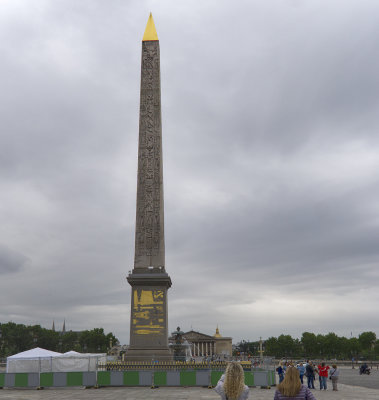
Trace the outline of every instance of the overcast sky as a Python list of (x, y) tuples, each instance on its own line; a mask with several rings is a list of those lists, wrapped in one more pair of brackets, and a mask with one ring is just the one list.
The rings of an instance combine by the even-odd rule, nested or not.
[(150, 10), (153, 14), (161, 48), (162, 110), (165, 206), (166, 268), (174, 284), (169, 291), (169, 331), (193, 329), (213, 336), (217, 323), (223, 336), (233, 336), (233, 342), (278, 336), (283, 333), (298, 337), (305, 331), (325, 334), (331, 332), (349, 337), (371, 329), (379, 335), (379, 242), (379, 2), (375, 0), (241, 0), (226, 1), (26, 0), (4, 0), (0, 1), (0, 321), (33, 324), (60, 328), (66, 318), (66, 329), (79, 330), (101, 327), (117, 336), (122, 343), (129, 343), (130, 287), (125, 278), (133, 266), (139, 109), (141, 41)]

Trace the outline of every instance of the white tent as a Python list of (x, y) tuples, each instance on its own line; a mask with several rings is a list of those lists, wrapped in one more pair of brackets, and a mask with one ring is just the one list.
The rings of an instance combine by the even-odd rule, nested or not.
[(37, 371), (46, 372), (51, 372), (51, 366), (52, 358), (61, 356), (61, 353), (55, 352), (37, 347), (33, 349), (26, 351), (7, 357), (6, 373), (19, 372), (39, 372)]
[(99, 354), (87, 353), (83, 354), (73, 351), (68, 352), (63, 354), (39, 348), (35, 348), (9, 357), (7, 359), (7, 365), (6, 372), (10, 373), (27, 372), (60, 372), (83, 371), (96, 371), (98, 363), (106, 363), (106, 354)]
[(98, 363), (106, 363), (106, 354), (84, 353), (78, 353), (74, 351), (70, 351), (52, 359), (52, 372), (61, 372), (84, 371), (96, 371)]

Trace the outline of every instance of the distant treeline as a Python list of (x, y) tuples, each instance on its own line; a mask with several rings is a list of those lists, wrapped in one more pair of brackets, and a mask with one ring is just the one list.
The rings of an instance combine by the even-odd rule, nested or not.
[[(375, 360), (379, 359), (379, 342), (374, 332), (368, 331), (360, 334), (358, 338), (354, 337), (349, 338), (337, 336), (335, 333), (329, 333), (325, 335), (306, 332), (303, 333), (300, 339), (293, 338), (289, 335), (282, 334), (278, 337), (271, 337), (263, 342), (264, 356), (272, 356), (278, 358), (301, 359), (299, 358), (308, 359), (339, 359), (350, 360), (353, 358), (357, 360), (361, 358)], [(236, 355), (245, 355), (258, 356), (259, 342), (252, 342), (243, 340), (237, 344), (236, 351)]]
[(0, 358), (4, 357), (37, 347), (59, 352), (64, 352), (72, 350), (80, 352), (90, 352), (94, 353), (98, 352), (102, 353), (107, 352), (112, 342), (113, 346), (119, 340), (111, 333), (105, 334), (103, 328), (98, 328), (77, 332), (72, 331), (64, 332), (58, 332), (48, 329), (43, 328), (39, 325), (29, 326), (10, 322), (0, 324)]

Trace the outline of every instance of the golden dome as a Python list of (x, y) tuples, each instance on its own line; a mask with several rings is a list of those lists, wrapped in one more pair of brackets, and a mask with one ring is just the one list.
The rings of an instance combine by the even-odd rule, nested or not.
[(217, 325), (216, 332), (214, 335), (215, 338), (221, 338), (222, 337), (219, 331), (219, 329)]

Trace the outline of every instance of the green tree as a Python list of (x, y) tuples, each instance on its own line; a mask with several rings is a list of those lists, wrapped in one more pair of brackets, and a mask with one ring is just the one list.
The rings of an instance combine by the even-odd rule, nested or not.
[(265, 341), (265, 353), (266, 355), (278, 357), (280, 352), (279, 353), (278, 339), (275, 337), (270, 337), (266, 340)]
[(294, 341), (294, 357), (298, 358), (303, 357), (301, 358), (305, 358), (305, 355), (304, 348), (301, 341), (299, 339), (295, 338)]
[(315, 334), (313, 333), (307, 332), (303, 332), (302, 335), (301, 340), (306, 358), (313, 358), (316, 356), (317, 346), (317, 339)]
[(60, 336), (59, 341), (59, 346), (58, 348), (60, 352), (76, 351), (80, 352), (81, 348), (79, 342), (79, 334), (78, 332), (68, 331)]
[(12, 322), (10, 322), (1, 325), (2, 335), (2, 356), (6, 357), (13, 354), (27, 350), (33, 347), (33, 337), (30, 330), (25, 325), (21, 324), (17, 324)]
[(349, 347), (350, 357), (348, 358), (357, 358), (360, 353), (361, 349), (361, 346), (359, 340), (356, 338), (350, 338), (349, 341)]
[(377, 360), (379, 356), (379, 340), (376, 340), (375, 344), (374, 345), (374, 350), (373, 348), (374, 355), (373, 359)]
[(321, 334), (317, 334), (316, 339), (316, 351), (315, 358), (323, 359), (325, 353), (324, 348), (325, 336)]
[(58, 332), (43, 328), (39, 325), (29, 326), (9, 322), (4, 324), (0, 324), (1, 337), (0, 338), (0, 357), (6, 357), (36, 347), (41, 347), (49, 350), (63, 352), (71, 350), (91, 352), (106, 352), (111, 342), (114, 344), (118, 343), (117, 338), (111, 333), (105, 334), (103, 328), (97, 328), (79, 333), (70, 331), (63, 334)]
[(110, 345), (111, 340), (113, 344), (116, 344), (117, 338), (111, 333), (105, 335), (103, 328), (96, 328), (90, 331), (88, 330), (81, 332), (79, 337), (79, 341), (82, 351), (87, 352), (94, 352), (92, 353), (101, 352), (106, 352)]
[(340, 337), (339, 340), (339, 350), (338, 359), (342, 359), (349, 360), (352, 358), (352, 354), (351, 353), (349, 339), (345, 337)]
[(293, 358), (296, 354), (295, 353), (296, 346), (294, 340), (290, 335), (285, 335), (283, 334), (279, 336), (277, 340), (279, 351), (282, 356), (282, 357), (289, 358)]
[(340, 350), (339, 347), (340, 344), (338, 336), (334, 333), (331, 333), (331, 332), (324, 336), (323, 351), (322, 355), (326, 358), (337, 358), (337, 353), (338, 355)]
[(360, 334), (358, 339), (362, 349), (368, 351), (372, 349), (376, 342), (376, 335), (374, 332), (370, 331), (366, 332), (364, 332)]
[(28, 327), (33, 341), (33, 347), (39, 347), (53, 351), (57, 351), (58, 344), (59, 338), (59, 333), (51, 330), (43, 328), (39, 325), (36, 325)]
[(249, 351), (249, 342), (243, 340), (238, 343), (237, 344), (237, 352), (242, 353), (246, 353), (246, 355)]

